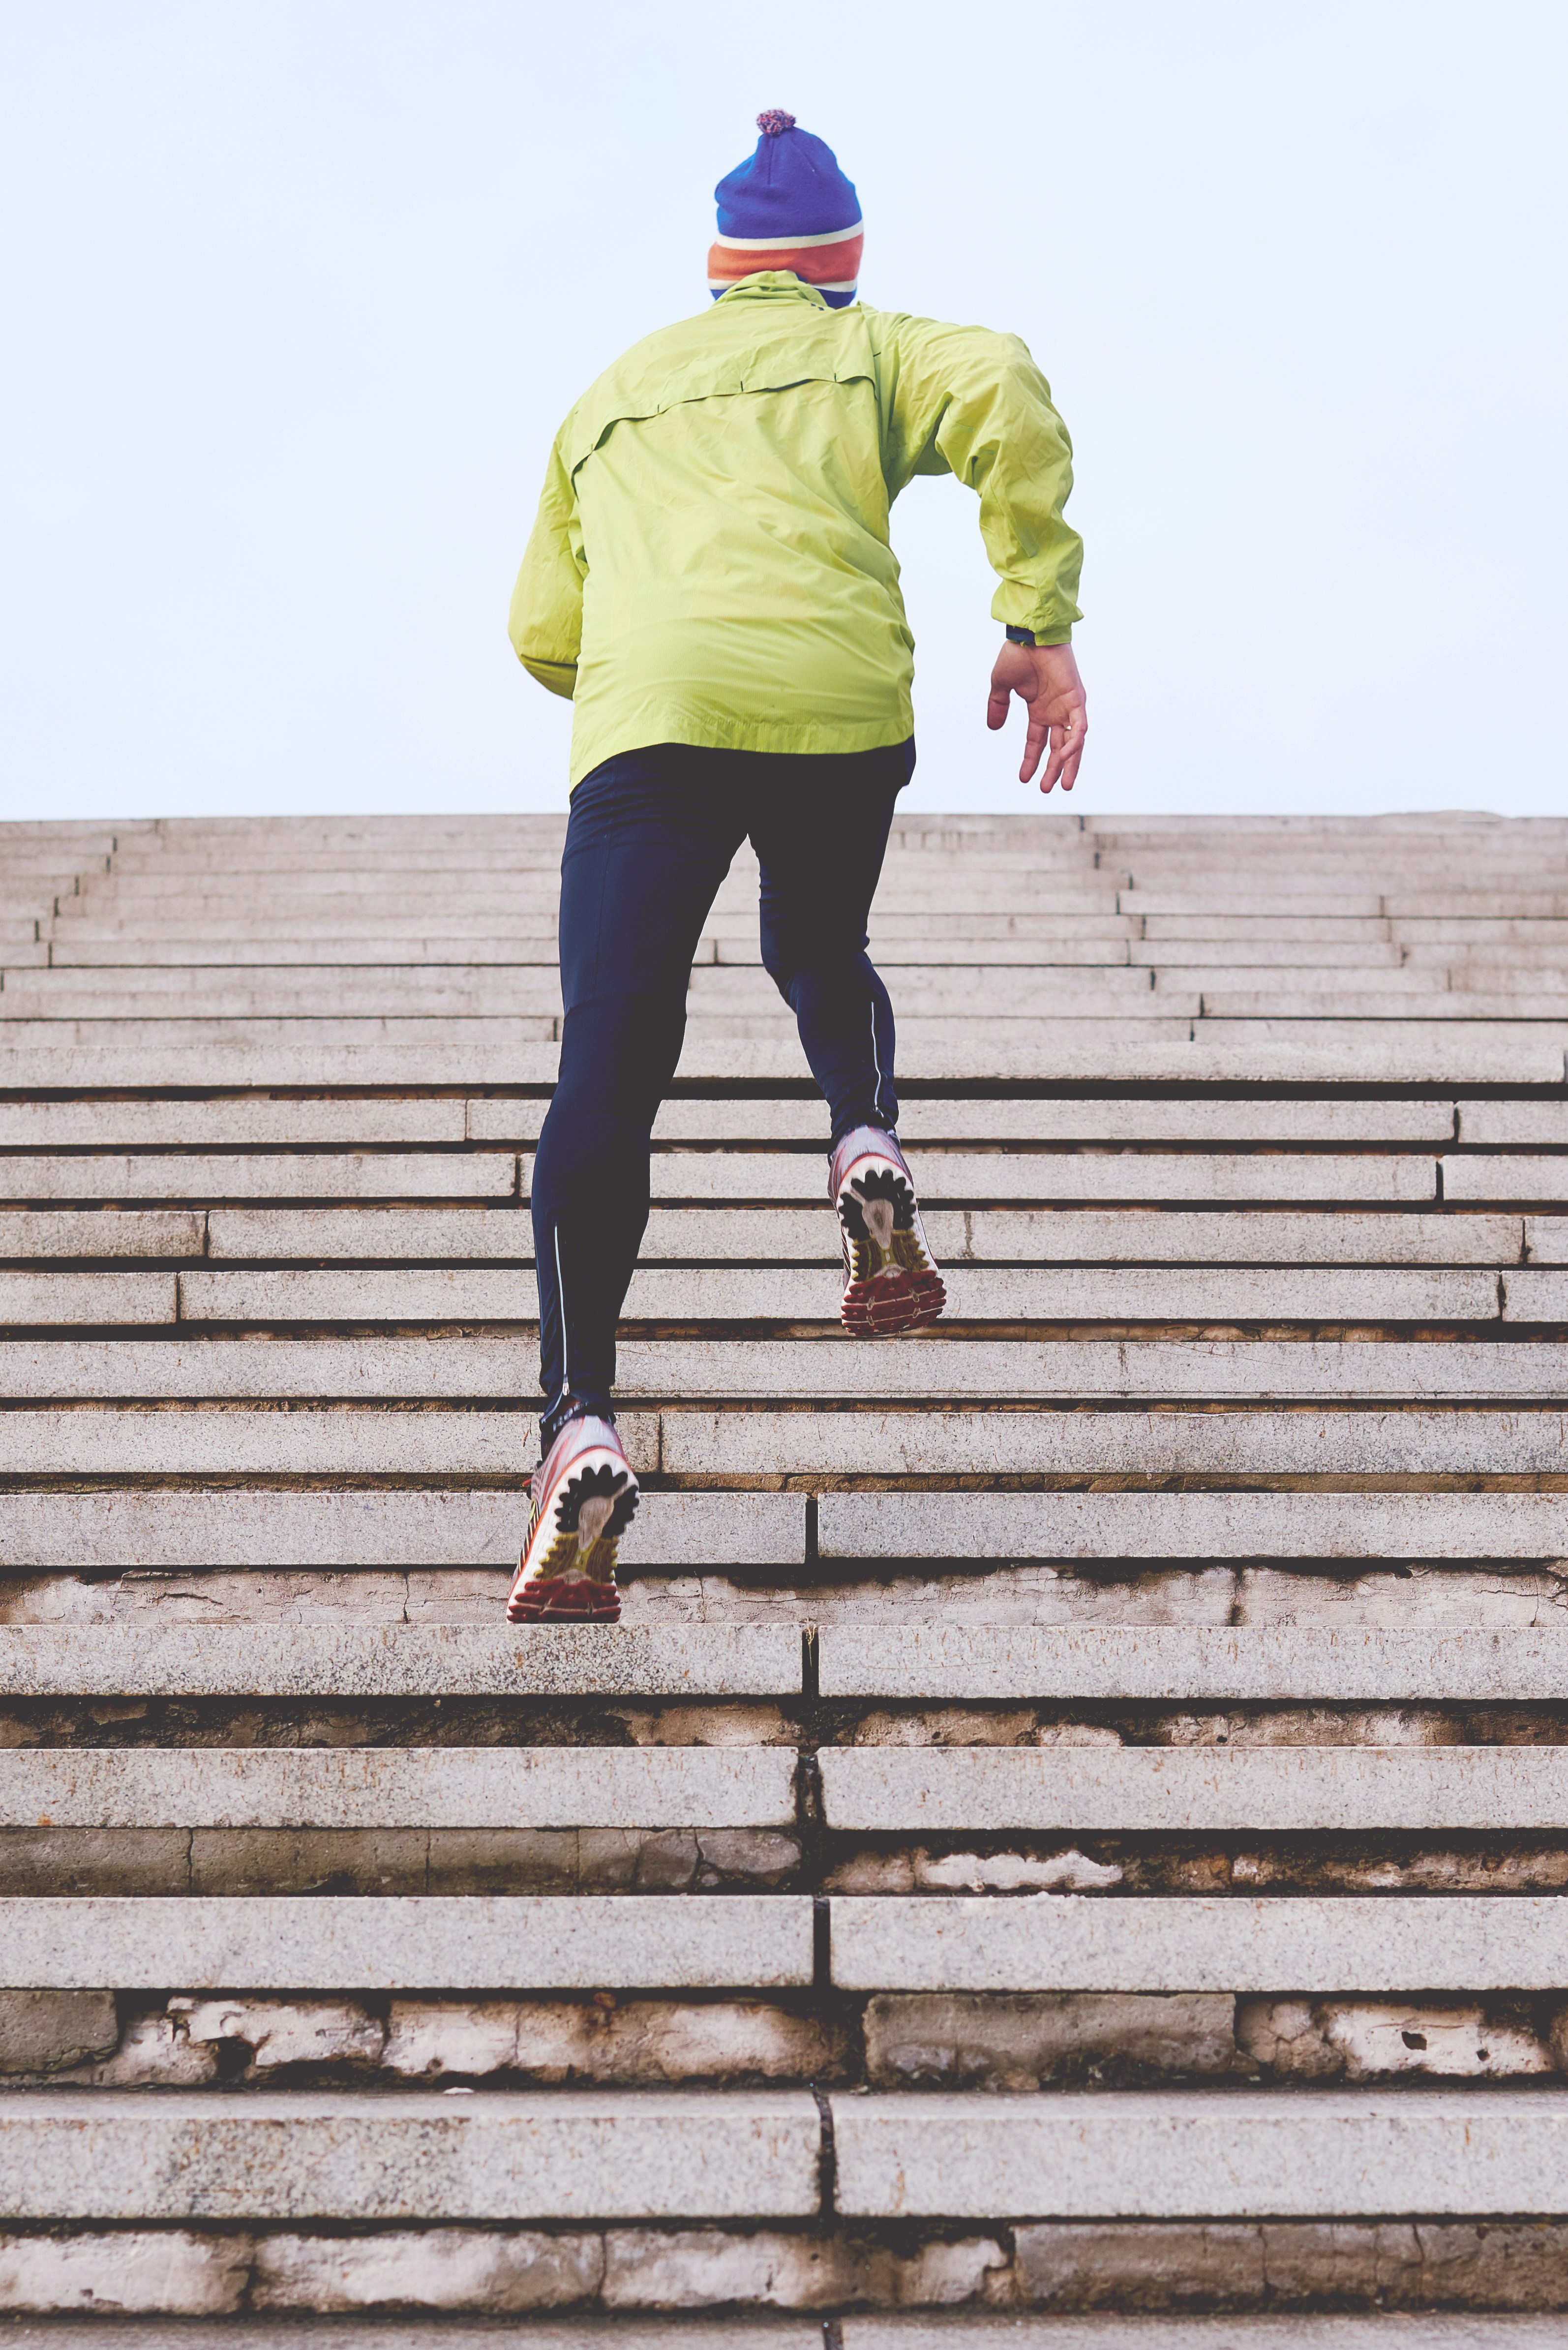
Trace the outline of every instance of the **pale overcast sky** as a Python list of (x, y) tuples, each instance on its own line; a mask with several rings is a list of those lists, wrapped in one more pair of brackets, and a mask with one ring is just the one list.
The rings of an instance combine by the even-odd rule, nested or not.
[[(1563, 810), (1568, 348), (1563, 279), (1568, 8), (1533, 0), (1035, 0), (1026, 8), (592, 5), (573, 10), (477, 0), (0, 0), (0, 190), (6, 357), (0, 377), (0, 814), (12, 816), (558, 807), (570, 712), (520, 672), (505, 640), (505, 608), (555, 426), (576, 394), (628, 342), (703, 305), (713, 182), (751, 150), (759, 109), (784, 105), (833, 146), (863, 197), (868, 301), (1021, 332), (1049, 377), (1077, 445), (1091, 737), (1076, 810)], [(893, 516), (919, 648), (917, 806), (991, 808), (1038, 805), (981, 718), (996, 630), (972, 496), (948, 480), (916, 484)]]

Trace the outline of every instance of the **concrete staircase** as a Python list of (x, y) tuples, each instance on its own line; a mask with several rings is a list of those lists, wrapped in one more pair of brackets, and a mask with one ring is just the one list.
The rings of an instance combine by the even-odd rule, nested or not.
[(623, 1430), (645, 1482), (622, 1627), (514, 1633), (503, 1621), (536, 1409), (527, 1175), (556, 1059), (556, 817), (7, 826), (0, 840), (0, 2302), (20, 2342), (464, 2342), (913, 2350), (916, 2344), (1107, 2345), (1138, 2312), (1159, 2344), (1559, 2343), (1568, 2297), (1568, 822), (1085, 819), (909, 816), (895, 837), (872, 940), (899, 1009), (907, 1139), (950, 1284), (950, 1320), (917, 1342), (858, 1347), (841, 1337), (818, 1103), (755, 948), (754, 871), (726, 884), (695, 966), (680, 1087), (659, 1126), (655, 1210), (622, 1346)]

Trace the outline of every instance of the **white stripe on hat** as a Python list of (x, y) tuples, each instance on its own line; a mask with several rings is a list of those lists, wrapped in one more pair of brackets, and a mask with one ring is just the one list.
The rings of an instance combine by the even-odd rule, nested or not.
[[(803, 279), (802, 283), (811, 286), (815, 291), (852, 293), (857, 289), (857, 280), (837, 281), (825, 281)], [(719, 279), (710, 278), (707, 282), (711, 292), (725, 291), (746, 281), (742, 278), (731, 277)], [(748, 274), (766, 274), (760, 271)]]
[(718, 246), (747, 251), (794, 249), (830, 245), (848, 239), (863, 233), (863, 220), (858, 220), (845, 228), (817, 234), (761, 238), (731, 237), (717, 233), (712, 241)]

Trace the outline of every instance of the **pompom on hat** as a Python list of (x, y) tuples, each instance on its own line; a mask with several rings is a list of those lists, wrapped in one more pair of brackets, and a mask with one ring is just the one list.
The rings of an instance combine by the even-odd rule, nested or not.
[(717, 184), (718, 235), (709, 253), (708, 281), (715, 298), (743, 277), (766, 270), (791, 271), (815, 288), (831, 307), (846, 307), (855, 299), (863, 244), (863, 226), (857, 192), (824, 140), (797, 127), (794, 117), (783, 109), (767, 109), (756, 119), (762, 135), (753, 154)]

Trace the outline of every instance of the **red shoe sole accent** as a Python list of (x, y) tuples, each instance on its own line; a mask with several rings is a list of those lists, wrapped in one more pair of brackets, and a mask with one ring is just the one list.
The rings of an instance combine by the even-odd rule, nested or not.
[(842, 1326), (853, 1336), (870, 1338), (900, 1336), (935, 1323), (945, 1310), (945, 1285), (936, 1273), (916, 1274), (903, 1268), (889, 1268), (867, 1282), (852, 1284), (845, 1292), (841, 1311)]
[(507, 1615), (511, 1623), (566, 1622), (618, 1622), (620, 1616), (620, 1596), (615, 1584), (556, 1579), (527, 1586), (508, 1605)]

